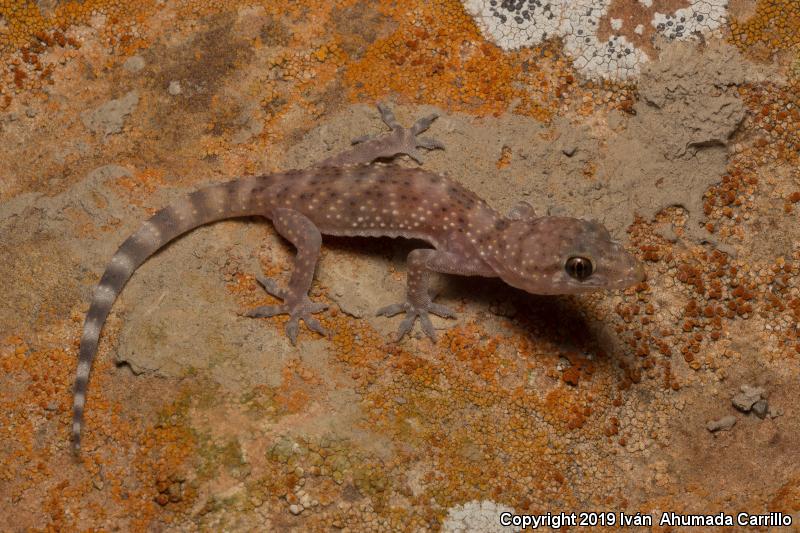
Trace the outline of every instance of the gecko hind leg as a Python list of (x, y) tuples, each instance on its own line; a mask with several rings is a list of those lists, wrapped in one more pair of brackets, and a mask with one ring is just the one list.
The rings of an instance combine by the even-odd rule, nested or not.
[(316, 167), (337, 166), (360, 164), (366, 164), (381, 159), (390, 159), (400, 155), (407, 155), (418, 163), (422, 164), (422, 155), (418, 149), (423, 148), (429, 150), (444, 149), (443, 143), (430, 137), (417, 136), (428, 129), (438, 115), (432, 114), (419, 119), (409, 128), (405, 128), (398, 123), (392, 111), (384, 104), (377, 104), (382, 120), (392, 131), (376, 135), (365, 135), (352, 140), (353, 147), (348, 150), (319, 162)]
[(299, 320), (302, 319), (308, 328), (324, 336), (329, 336), (328, 331), (311, 315), (325, 310), (328, 305), (311, 301), (307, 295), (312, 281), (321, 245), (321, 236), (319, 231), (309, 219), (297, 211), (289, 209), (279, 208), (272, 213), (272, 220), (276, 230), (297, 248), (293, 271), (287, 288), (280, 288), (275, 281), (260, 274), (256, 275), (256, 279), (270, 295), (283, 300), (282, 304), (256, 307), (245, 314), (249, 317), (269, 317), (281, 314), (290, 314), (290, 319), (286, 325), (286, 333), (291, 343), (295, 346), (299, 327)]

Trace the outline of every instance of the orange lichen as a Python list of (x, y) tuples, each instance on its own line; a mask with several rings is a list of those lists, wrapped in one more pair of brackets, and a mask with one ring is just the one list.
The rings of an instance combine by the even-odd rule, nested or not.
[(578, 385), (581, 373), (576, 367), (571, 367), (564, 371), (562, 376), (562, 380), (566, 383), (573, 386), (577, 386)]
[(497, 114), (507, 110), (516, 99), (515, 112), (544, 120), (549, 119), (561, 103), (578, 91), (568, 62), (550, 45), (508, 53), (483, 40), (473, 21), (465, 12), (460, 2), (454, 0), (416, 1), (409, 5), (405, 3), (382, 9), (397, 20), (398, 27), (391, 35), (372, 44), (362, 58), (349, 66), (345, 75), (353, 99), (378, 99), (387, 93), (396, 93), (413, 102), (422, 102), (480, 114)]
[[(71, 406), (68, 396), (62, 392), (68, 390), (73, 377), (75, 356), (66, 350), (54, 349), (37, 351), (18, 336), (0, 340), (0, 364), (8, 376), (14, 376), (17, 386), (6, 388), (1, 400), (0, 431), (3, 442), (9, 443), (0, 459), (8, 494), (18, 499), (35, 487), (47, 495), (43, 509), (50, 530), (78, 529), (74, 518), (79, 514), (89, 514), (102, 519), (111, 514), (121, 520), (130, 520), (131, 530), (143, 530), (152, 519), (155, 509), (148, 481), (156, 465), (177, 472), (193, 446), (184, 429), (178, 426), (142, 428), (121, 419), (119, 406), (97, 396), (108, 383), (109, 363), (97, 364), (93, 375), (95, 388), (90, 391), (87, 425), (91, 427), (91, 434), (87, 436), (79, 468), (71, 465), (66, 428)], [(113, 511), (96, 506), (88, 506), (80, 510), (83, 495), (97, 487), (101, 481), (110, 488), (119, 510)], [(117, 453), (126, 453), (131, 442), (138, 441), (138, 457), (132, 468), (122, 466), (101, 451), (93, 451), (98, 440), (116, 447)], [(43, 425), (57, 424), (57, 435), (45, 445), (36, 444), (35, 433)], [(133, 475), (142, 486), (138, 489), (129, 487)]]
[(743, 51), (741, 52), (759, 55), (761, 50), (765, 49), (773, 52), (792, 48), (800, 44), (800, 4), (795, 0), (759, 0), (751, 17), (746, 20), (730, 20), (731, 41)]
[(132, 175), (120, 177), (115, 180), (116, 184), (125, 191), (126, 200), (137, 206), (142, 206), (150, 195), (164, 185), (164, 180), (165, 172), (161, 169), (145, 169)]
[(772, 84), (761, 84), (754, 86), (743, 86), (739, 91), (752, 115), (753, 128), (758, 137), (755, 143), (755, 150), (747, 155), (760, 165), (769, 160), (779, 159), (794, 162), (800, 161), (800, 80), (791, 80), (787, 86), (780, 86)]
[(311, 398), (309, 391), (309, 387), (313, 388), (321, 386), (323, 381), (310, 370), (297, 360), (291, 360), (283, 368), (281, 372), (282, 376), (282, 380), (280, 385), (275, 392), (274, 399), (276, 403), (280, 408), (282, 412), (290, 414), (295, 413), (300, 413), (306, 410)]

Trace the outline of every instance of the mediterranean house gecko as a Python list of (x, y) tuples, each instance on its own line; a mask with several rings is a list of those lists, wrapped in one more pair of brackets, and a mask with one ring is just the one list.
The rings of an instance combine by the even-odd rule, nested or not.
[(310, 330), (326, 336), (327, 332), (313, 316), (327, 307), (308, 298), (320, 250), (322, 235), (404, 237), (426, 241), (434, 247), (415, 249), (408, 254), (406, 301), (381, 308), (376, 314), (389, 317), (405, 312), (396, 340), (408, 333), (418, 318), (425, 334), (435, 341), (435, 333), (428, 314), (454, 319), (452, 310), (433, 302), (428, 289), (430, 272), (500, 278), (508, 284), (534, 294), (570, 294), (602, 289), (621, 289), (644, 279), (642, 267), (599, 223), (566, 217), (536, 216), (528, 203), (521, 202), (503, 217), (479, 197), (451, 179), (419, 168), (407, 168), (378, 162), (404, 153), (420, 163), (418, 148), (440, 149), (444, 146), (434, 139), (419, 136), (438, 116), (434, 114), (419, 120), (410, 128), (401, 127), (388, 107), (378, 104), (381, 117), (392, 132), (354, 140), (355, 147), (308, 168), (244, 178), (203, 188), (158, 211), (122, 244), (112, 258), (94, 292), (82, 333), (74, 390), (72, 438), (74, 452), (79, 452), (85, 400), (92, 362), (96, 354), (101, 330), (117, 296), (138, 266), (171, 240), (201, 225), (228, 218), (259, 215), (270, 219), (277, 231), (297, 249), (289, 284), (285, 289), (260, 274), (255, 276), (266, 292), (282, 300), (282, 304), (254, 308), (246, 316), (261, 317), (289, 314), (286, 333), (295, 345), (300, 318)]

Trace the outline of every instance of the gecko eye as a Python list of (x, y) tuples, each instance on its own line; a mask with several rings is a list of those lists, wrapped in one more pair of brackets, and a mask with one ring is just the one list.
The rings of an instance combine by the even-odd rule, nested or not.
[(565, 264), (565, 270), (569, 276), (579, 281), (583, 281), (590, 277), (593, 272), (593, 264), (589, 258), (578, 256), (573, 256), (568, 259)]

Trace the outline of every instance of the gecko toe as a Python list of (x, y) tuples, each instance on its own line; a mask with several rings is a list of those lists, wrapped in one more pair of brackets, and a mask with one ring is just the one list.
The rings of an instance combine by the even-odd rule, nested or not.
[(434, 303), (430, 303), (428, 310), (429, 312), (442, 318), (449, 318), (451, 319), (456, 318), (456, 313), (447, 307), (446, 306)]
[(410, 147), (401, 152), (408, 156), (420, 165), (424, 163), (421, 154), (416, 148)]
[(395, 339), (397, 343), (398, 342), (403, 339), (404, 336), (410, 332), (413, 326), (416, 316), (413, 312), (408, 312), (406, 316), (399, 326), (397, 334)]
[(401, 303), (386, 306), (380, 309), (376, 312), (376, 316), (382, 316), (391, 317), (406, 311), (406, 305)]
[(263, 287), (266, 292), (272, 296), (282, 299), (286, 299), (287, 294), (286, 290), (279, 287), (275, 281), (271, 279), (266, 277), (260, 273), (255, 274), (255, 278), (259, 284)]
[(419, 119), (411, 126), (410, 130), (415, 136), (427, 130), (431, 125), (438, 117), (440, 115), (434, 113)]
[(285, 327), (285, 332), (290, 341), (292, 346), (296, 346), (297, 339), (299, 327), (299, 319), (293, 316), (287, 323)]
[(351, 140), (351, 144), (355, 145), (356, 144), (360, 144), (372, 139), (376, 138), (372, 135), (367, 134), (354, 138)]
[(329, 331), (324, 327), (321, 324), (318, 320), (312, 317), (308, 316), (304, 316), (303, 319), (306, 325), (310, 330), (315, 332), (325, 337), (330, 337)]
[(436, 139), (429, 137), (421, 137), (417, 139), (417, 146), (422, 147), (429, 150), (439, 149), (443, 149), (445, 148), (444, 144), (440, 141)]
[(423, 331), (435, 344), (436, 340), (436, 336), (434, 328), (428, 314), (427, 313), (419, 315), (420, 323)]
[(323, 311), (328, 309), (329, 306), (327, 304), (319, 302), (314, 302), (308, 301), (304, 306), (305, 315), (315, 314)]
[(312, 317), (309, 313), (302, 312), (292, 314), (290, 319), (285, 326), (285, 332), (290, 341), (293, 346), (296, 346), (298, 334), (299, 334), (299, 322), (301, 318), (308, 329), (317, 333), (325, 337), (330, 337), (328, 330), (322, 326), (318, 320)]
[(377, 107), (384, 123), (390, 128), (394, 130), (395, 129), (401, 128), (400, 124), (398, 123), (394, 114), (387, 104), (382, 103), (378, 103)]
[(246, 316), (254, 318), (262, 318), (275, 316), (280, 314), (284, 314), (288, 312), (288, 311), (285, 305), (273, 305), (269, 306), (263, 306), (257, 307), (248, 311), (245, 315)]

